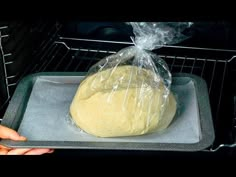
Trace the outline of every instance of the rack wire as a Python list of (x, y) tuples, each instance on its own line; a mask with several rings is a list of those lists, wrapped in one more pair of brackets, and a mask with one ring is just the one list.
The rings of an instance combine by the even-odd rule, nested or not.
[[(191, 47), (173, 46), (163, 46), (156, 51), (159, 57), (165, 60), (169, 67), (172, 73), (189, 73), (197, 75), (203, 78), (207, 83), (211, 107), (214, 124), (216, 132), (216, 135), (222, 133), (217, 131), (221, 125), (222, 117), (220, 117), (222, 110), (222, 100), (227, 92), (225, 86), (227, 81), (226, 76), (232, 66), (236, 66), (236, 50), (227, 50), (204, 48)], [(42, 50), (34, 52), (34, 61), (28, 65), (28, 66), (16, 82), (8, 83), (7, 80), (9, 77), (6, 72), (6, 83), (8, 87), (17, 85), (20, 80), (26, 75), (33, 73), (50, 71), (69, 72), (74, 72), (81, 71), (86, 72), (95, 63), (105, 57), (118, 51), (123, 48), (133, 45), (133, 42), (127, 42), (109, 41), (99, 40), (83, 39), (62, 37), (55, 34), (51, 39), (44, 41), (40, 47)], [(236, 144), (233, 142), (227, 144), (228, 140), (224, 142), (221, 141), (214, 144), (204, 151), (214, 152), (223, 147), (234, 147)], [(234, 124), (232, 127), (236, 127)]]
[[(10, 56), (10, 53), (5, 54), (3, 48), (2, 44), (3, 39), (9, 37), (9, 35), (8, 34), (4, 34), (4, 32), (3, 31), (9, 27), (7, 26), (1, 26), (0, 29), (0, 61), (2, 61), (3, 71), (2, 73), (4, 77), (4, 81), (6, 86), (6, 91), (7, 95), (6, 100), (3, 101), (2, 105), (0, 105), (0, 110), (4, 108), (5, 108), (8, 103), (10, 99), (10, 95), (9, 88), (10, 87), (9, 80), (9, 79), (14, 76), (8, 76), (7, 69), (7, 65), (11, 64), (11, 62), (7, 62), (6, 57)], [(2, 119), (3, 118), (0, 118), (0, 123)]]

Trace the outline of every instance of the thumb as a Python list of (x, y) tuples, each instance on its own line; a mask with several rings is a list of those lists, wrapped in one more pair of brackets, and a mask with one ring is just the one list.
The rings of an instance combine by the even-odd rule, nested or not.
[(4, 126), (0, 125), (0, 138), (5, 139), (15, 140), (18, 141), (18, 140), (21, 141), (25, 141), (26, 139), (25, 137), (21, 136), (14, 130)]

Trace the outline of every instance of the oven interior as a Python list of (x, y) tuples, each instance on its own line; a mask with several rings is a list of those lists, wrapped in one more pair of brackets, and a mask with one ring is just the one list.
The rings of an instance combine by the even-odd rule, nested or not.
[[(22, 78), (29, 74), (40, 72), (49, 72), (53, 71), (64, 72), (70, 72), (87, 71), (89, 67), (104, 57), (111, 54), (115, 53), (121, 49), (131, 45), (133, 45), (129, 37), (131, 34), (127, 27), (125, 31), (121, 25), (116, 25), (108, 23), (102, 27), (94, 28), (100, 23), (84, 23), (84, 27), (81, 23), (76, 21), (44, 20), (40, 19), (32, 22), (18, 21), (0, 22), (0, 118), (2, 118), (17, 85)], [(209, 38), (204, 41), (199, 37), (195, 37), (194, 41), (189, 42), (188, 40), (174, 46), (164, 47), (154, 51), (162, 58), (166, 61), (172, 73), (189, 73), (197, 75), (203, 78), (207, 83), (214, 126), (216, 138), (212, 146), (201, 153), (214, 153), (225, 150), (228, 153), (233, 153), (236, 145), (236, 79), (236, 51), (233, 46), (224, 41), (229, 37), (226, 35), (216, 41), (211, 42), (212, 46), (208, 46)]]

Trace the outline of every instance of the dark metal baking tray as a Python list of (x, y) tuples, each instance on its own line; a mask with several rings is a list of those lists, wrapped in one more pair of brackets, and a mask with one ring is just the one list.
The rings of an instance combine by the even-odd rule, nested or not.
[[(203, 79), (195, 75), (182, 73), (173, 74), (173, 79), (172, 88), (175, 87), (180, 86), (179, 90), (184, 90), (190, 82), (192, 88), (191, 92), (196, 100), (195, 112), (189, 112), (187, 117), (190, 121), (193, 116), (199, 120), (191, 121), (190, 124), (195, 124), (187, 131), (181, 130), (174, 130), (180, 132), (178, 136), (182, 136), (182, 140), (178, 140), (178, 137), (167, 137), (170, 139), (168, 140), (157, 138), (162, 136), (159, 134), (145, 135), (136, 137), (112, 138), (99, 138), (88, 135), (77, 138), (81, 132), (71, 125), (66, 118), (66, 114), (62, 116), (58, 109), (59, 116), (51, 116), (47, 117), (48, 123), (42, 126), (40, 116), (44, 117), (43, 115), (56, 113), (57, 110), (52, 110), (49, 108), (43, 112), (47, 114), (38, 115), (33, 119), (32, 113), (28, 113), (35, 107), (29, 108), (31, 99), (33, 98), (34, 89), (36, 82), (41, 79), (47, 83), (57, 83), (55, 92), (58, 91), (57, 88), (69, 88), (69, 85), (73, 85), (73, 91), (62, 92), (65, 96), (67, 92), (70, 93), (69, 103), (70, 102), (80, 82), (86, 73), (72, 72), (50, 72), (46, 73), (39, 73), (27, 76), (19, 83), (8, 107), (2, 121), (2, 125), (12, 128), (28, 138), (28, 141), (24, 142), (20, 142), (9, 140), (1, 140), (0, 144), (10, 147), (19, 148), (55, 148), (66, 149), (92, 149), (133, 150), (176, 151), (197, 151), (202, 150), (212, 145), (215, 137), (206, 83)], [(187, 138), (189, 133), (188, 131), (192, 132), (198, 132), (197, 136), (199, 137), (199, 141), (192, 141), (187, 142)], [(193, 107), (194, 103), (194, 100), (188, 100), (183, 107), (183, 112), (188, 112), (185, 109)], [(188, 97), (187, 91), (186, 93), (182, 93), (182, 98), (177, 96), (177, 101), (181, 102), (183, 98)], [(177, 114), (171, 126), (174, 127), (179, 118)], [(52, 98), (47, 98), (42, 105)], [(188, 127), (189, 123), (185, 121), (186, 127)], [(65, 117), (60, 120), (55, 118), (61, 117)], [(42, 89), (47, 87), (40, 85)], [(64, 113), (68, 112), (68, 110), (64, 110)], [(50, 121), (50, 117), (55, 120)], [(36, 129), (41, 126), (42, 129)], [(164, 131), (162, 135), (166, 135)], [(195, 131), (191, 129), (196, 128)], [(51, 97), (54, 99), (57, 97)]]

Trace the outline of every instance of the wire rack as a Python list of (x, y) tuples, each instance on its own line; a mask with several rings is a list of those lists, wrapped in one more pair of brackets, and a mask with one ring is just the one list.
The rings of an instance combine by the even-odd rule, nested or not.
[[(11, 84), (7, 80), (13, 76), (8, 76), (7, 71), (7, 65), (11, 64), (11, 62), (7, 62), (7, 57), (11, 55), (11, 53), (4, 53), (4, 51), (2, 45), (3, 41), (10, 36), (8, 34), (7, 35), (5, 30), (9, 27), (6, 25), (2, 26), (0, 26), (0, 62), (2, 61), (1, 65), (2, 67), (2, 74), (4, 79), (3, 83), (4, 82), (5, 89), (7, 96), (4, 98), (2, 98), (3, 100), (2, 104), (0, 106), (0, 110), (5, 109), (10, 99), (10, 96), (9, 87), (11, 87)], [(2, 120), (1, 118), (0, 121)]]
[[(232, 147), (236, 146), (234, 142), (233, 135), (228, 136), (235, 128), (233, 115), (229, 114), (227, 119), (222, 115), (225, 111), (229, 112), (232, 110), (227, 110), (221, 105), (228, 101), (227, 96), (228, 92), (227, 87), (229, 80), (227, 76), (231, 68), (236, 68), (236, 64), (235, 60), (236, 51), (232, 50), (209, 49), (203, 48), (186, 47), (176, 46), (164, 46), (155, 51), (158, 55), (166, 61), (172, 73), (189, 73), (197, 75), (203, 78), (207, 83), (213, 119), (216, 132), (216, 141), (210, 148), (203, 151), (214, 152), (223, 147)], [(87, 71), (94, 64), (106, 56), (113, 54), (125, 47), (133, 45), (133, 43), (129, 42), (108, 41), (100, 40), (83, 39), (62, 37), (55, 35), (49, 40), (44, 40), (40, 46), (40, 50), (34, 52), (33, 60), (24, 71), (16, 82), (9, 82), (9, 76), (5, 72), (6, 80), (6, 84), (8, 89), (13, 86), (16, 86), (18, 83), (24, 76), (32, 73), (52, 71), (66, 72)], [(3, 65), (7, 64), (3, 56)], [(11, 93), (6, 101), (6, 105), (10, 98)], [(222, 127), (222, 121), (227, 123)], [(227, 128), (228, 131), (223, 131)]]
[[(29, 43), (28, 41), (31, 40), (30, 35), (34, 29), (31, 29), (24, 24), (19, 22), (13, 24), (0, 26), (0, 74), (3, 76), (0, 76), (0, 85), (1, 89), (6, 91), (0, 97), (0, 119), (4, 115), (4, 111), (5, 111), (18, 83), (28, 72), (29, 75), (29, 67), (36, 65), (38, 62), (32, 59), (31, 51), (28, 51)], [(36, 30), (40, 32), (44, 30), (48, 30), (46, 34), (41, 40), (40, 46), (36, 46), (39, 48), (43, 48), (52, 43), (57, 34), (61, 27), (59, 24), (45, 24), (47, 23), (41, 24), (39, 22), (38, 26), (34, 26)], [(4, 78), (4, 82), (1, 82), (1, 78)], [(5, 88), (2, 89), (3, 85)]]

